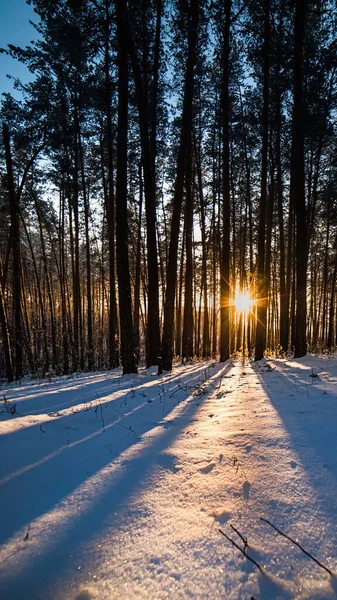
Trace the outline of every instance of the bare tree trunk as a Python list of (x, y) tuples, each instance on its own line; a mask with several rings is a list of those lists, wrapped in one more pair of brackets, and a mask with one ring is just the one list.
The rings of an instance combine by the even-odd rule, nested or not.
[(177, 301), (176, 314), (175, 337), (175, 351), (176, 355), (181, 356), (182, 350), (182, 345), (181, 341), (182, 337), (182, 329), (181, 325), (182, 319), (182, 295), (183, 283), (184, 263), (185, 241), (185, 229), (184, 227), (181, 243), (181, 254), (179, 272), (178, 286)]
[(184, 224), (186, 237), (186, 260), (185, 275), (184, 298), (184, 312), (183, 327), (182, 350), (182, 359), (188, 360), (193, 358), (193, 246), (192, 242), (193, 230), (193, 212), (192, 169), (191, 138), (189, 144), (185, 180), (185, 188), (186, 190)]
[(67, 321), (68, 309), (67, 311), (66, 292), (66, 283), (67, 271), (65, 253), (65, 246), (64, 242), (65, 234), (65, 199), (63, 190), (61, 190), (60, 195), (60, 248), (60, 287), (61, 291), (62, 323), (62, 339), (63, 361), (63, 374), (69, 374), (69, 337), (70, 333), (68, 330)]
[(266, 323), (266, 339), (268, 342), (268, 348), (275, 349), (271, 342), (272, 329), (271, 324), (271, 310), (273, 299), (273, 295), (271, 292), (271, 283), (272, 239), (273, 217), (275, 194), (275, 175), (274, 170), (275, 168), (272, 148), (270, 154), (271, 158), (270, 163), (270, 179), (268, 199), (267, 203), (266, 228), (265, 266), (265, 272), (266, 294), (268, 311)]
[(0, 285), (0, 317), (2, 333), (2, 341), (4, 353), (6, 372), (7, 381), (12, 382), (14, 378), (13, 373), (11, 352), (10, 345), (8, 330), (7, 322), (4, 305), (3, 298), (2, 288)]
[(126, 0), (115, 0), (116, 12), (118, 52), (117, 60), (118, 70), (118, 123), (117, 146), (117, 175), (116, 198), (116, 224), (117, 258), (119, 301), (120, 327), (121, 331), (121, 355), (124, 374), (137, 372), (133, 334), (131, 292), (128, 250), (127, 189), (127, 150), (128, 128), (128, 58), (126, 22)]
[(29, 233), (25, 222), (22, 216), (20, 211), (21, 220), (26, 236), (32, 259), (33, 266), (35, 277), (36, 283), (37, 297), (40, 310), (41, 318), (42, 332), (44, 355), (44, 360), (43, 375), (45, 376), (49, 369), (49, 351), (47, 337), (47, 327), (45, 317), (45, 311), (42, 296), (40, 277), (39, 275), (33, 247)]
[(188, 146), (188, 142), (192, 127), (193, 84), (194, 82), (194, 69), (196, 61), (196, 50), (198, 31), (198, 21), (199, 17), (197, 0), (190, 0), (189, 7), (188, 52), (185, 79), (181, 135), (177, 166), (177, 171), (174, 194), (170, 236), (169, 256), (167, 274), (167, 281), (164, 312), (164, 322), (162, 344), (162, 363), (165, 370), (172, 370), (173, 350), (174, 316), (174, 306), (176, 286), (177, 270), (177, 261), (179, 230), (184, 181), (186, 166), (186, 155)]
[[(71, 196), (69, 200), (74, 221), (74, 232), (72, 229), (72, 225), (70, 222), (70, 230), (73, 249), (72, 253), (73, 267), (73, 355), (73, 363), (72, 367), (75, 372), (80, 368), (80, 323), (81, 301), (80, 282), (79, 259), (79, 200), (78, 177), (78, 143), (76, 129), (74, 130), (74, 156), (72, 188)], [(77, 109), (76, 104), (77, 100), (75, 100), (74, 113), (74, 121), (76, 124), (76, 115)]]
[(140, 162), (139, 169), (139, 203), (138, 226), (137, 238), (136, 255), (135, 281), (134, 290), (134, 339), (137, 363), (139, 363), (140, 353), (140, 331), (139, 327), (140, 305), (140, 292), (141, 270), (141, 226), (142, 218), (143, 196), (142, 164)]
[(269, 120), (269, 54), (270, 32), (270, 0), (266, 0), (265, 7), (264, 35), (263, 54), (263, 98), (262, 121), (263, 132), (262, 137), (262, 159), (261, 182), (261, 194), (259, 210), (258, 249), (258, 282), (256, 336), (255, 355), (255, 360), (259, 360), (263, 358), (266, 341), (267, 294), (266, 285), (265, 262), (265, 234), (267, 191), (268, 142)]
[(20, 219), (19, 201), (15, 190), (14, 183), (12, 159), (8, 126), (3, 122), (3, 135), (7, 174), (7, 182), (8, 196), (10, 208), (11, 228), (13, 266), (12, 271), (12, 306), (14, 318), (14, 369), (15, 379), (19, 379), (22, 376), (23, 368), (22, 342), (23, 344), (22, 333), (21, 300), (21, 262), (20, 239), (20, 227), (19, 223)]
[(89, 203), (87, 186), (85, 181), (84, 162), (83, 152), (80, 127), (78, 116), (76, 112), (76, 125), (78, 138), (79, 156), (82, 188), (83, 200), (84, 204), (85, 224), (86, 256), (86, 268), (87, 304), (87, 341), (88, 345), (87, 350), (87, 360), (88, 370), (92, 372), (94, 365), (93, 331), (92, 322), (93, 315), (92, 312), (92, 301), (91, 266), (90, 238), (89, 233)]
[[(156, 233), (156, 191), (155, 164), (156, 118), (152, 115), (152, 143), (155, 149), (151, 149), (151, 129), (148, 105), (148, 89), (146, 72), (142, 72), (137, 56), (131, 29), (128, 22), (127, 9), (126, 4), (122, 14), (124, 31), (127, 38), (128, 48), (134, 77), (139, 118), (144, 180), (145, 206), (147, 230), (147, 256), (148, 278), (148, 321), (146, 347), (146, 361), (147, 367), (158, 364), (160, 344), (159, 311), (159, 290), (158, 259)], [(153, 102), (157, 101), (158, 72), (154, 74), (154, 95)], [(160, 17), (157, 21), (157, 53), (159, 53), (160, 31)], [(159, 68), (159, 55), (156, 54), (157, 68)], [(156, 105), (152, 107), (152, 112), (158, 110)]]
[(40, 238), (45, 274), (47, 290), (48, 301), (50, 314), (51, 330), (52, 354), (52, 366), (54, 371), (56, 370), (58, 361), (57, 355), (56, 340), (56, 334), (55, 319), (53, 301), (53, 297), (50, 279), (48, 271), (48, 267), (47, 260), (44, 237), (43, 232), (43, 227), (41, 211), (39, 205), (38, 200), (34, 191), (32, 190), (39, 226)]
[(296, 222), (296, 292), (295, 357), (305, 356), (307, 350), (306, 345), (306, 291), (308, 254), (307, 243), (308, 231), (306, 214), (305, 191), (304, 148), (303, 89), (303, 51), (306, 11), (309, 0), (296, 0), (295, 11), (295, 25), (294, 36), (295, 40), (293, 82), (294, 96), (292, 131), (291, 174), (290, 186), (295, 208)]
[(119, 364), (118, 331), (118, 323), (116, 293), (115, 256), (115, 208), (114, 185), (113, 143), (111, 103), (112, 92), (111, 88), (110, 63), (110, 27), (109, 0), (105, 0), (105, 12), (104, 63), (105, 85), (105, 100), (107, 143), (107, 166), (108, 172), (107, 176), (106, 205), (106, 210), (108, 230), (109, 250), (109, 287), (110, 291), (109, 302), (109, 369), (116, 368)]
[(200, 148), (196, 148), (196, 140), (194, 140), (198, 184), (200, 208), (200, 225), (201, 231), (202, 253), (202, 277), (201, 290), (204, 295), (203, 326), (203, 342), (202, 355), (204, 359), (210, 356), (210, 345), (209, 324), (208, 301), (207, 263), (208, 251), (206, 241), (205, 205), (204, 200), (201, 165)]
[(336, 288), (337, 270), (337, 248), (336, 250), (334, 264), (334, 268), (332, 277), (330, 295), (330, 301), (329, 320), (328, 335), (327, 342), (327, 346), (331, 352), (331, 350), (334, 344), (333, 336), (334, 316), (334, 308)]
[(222, 84), (222, 138), (223, 157), (222, 194), (222, 227), (223, 231), (221, 252), (220, 269), (220, 362), (227, 360), (230, 355), (230, 324), (229, 320), (230, 288), (230, 182), (229, 153), (229, 70), (230, 38), (231, 0), (226, 0), (224, 9), (225, 11), (224, 34)]
[(327, 223), (326, 238), (324, 254), (323, 279), (323, 297), (322, 316), (321, 339), (324, 344), (325, 338), (326, 340), (327, 328), (326, 316), (327, 308), (327, 297), (328, 275), (328, 265), (330, 233), (330, 200), (329, 198), (327, 208)]

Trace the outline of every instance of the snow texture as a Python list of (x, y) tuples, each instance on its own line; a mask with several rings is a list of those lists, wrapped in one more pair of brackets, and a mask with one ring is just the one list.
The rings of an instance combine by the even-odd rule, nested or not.
[[(222, 364), (207, 362), (175, 367), (172, 372), (158, 377), (154, 369), (140, 371), (139, 375), (125, 376), (115, 371), (2, 387), (0, 409), (0, 596), (1, 600), (181, 599), (244, 600), (337, 599), (337, 359), (309, 356), (302, 359), (270, 360), (257, 363), (230, 361)], [(329, 570), (331, 574), (260, 518), (266, 519), (297, 542)], [(261, 566), (261, 570), (237, 549), (220, 530)]]

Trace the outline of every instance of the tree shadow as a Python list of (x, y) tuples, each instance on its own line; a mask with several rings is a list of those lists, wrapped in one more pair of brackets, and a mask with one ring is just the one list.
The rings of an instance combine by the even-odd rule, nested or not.
[[(96, 523), (98, 529), (108, 515), (136, 489), (148, 472), (161, 462), (163, 468), (175, 472), (176, 468), (170, 457), (161, 455), (186, 426), (192, 422), (202, 403), (202, 397), (189, 392), (188, 397), (179, 388), (179, 394), (173, 396), (171, 405), (166, 402), (166, 414), (171, 419), (163, 419), (163, 401), (155, 408), (153, 403), (144, 405), (144, 418), (152, 418), (143, 422), (137, 417), (138, 432), (134, 433), (125, 426), (114, 430), (114, 437), (109, 439), (110, 429), (100, 432), (100, 447), (92, 443), (92, 438), (87, 439), (71, 448), (67, 458), (59, 454), (6, 483), (3, 488), (0, 513), (2, 521), (0, 533), (2, 543), (11, 538), (7, 544), (8, 558), (3, 560), (2, 569), (7, 577), (2, 577), (4, 597), (19, 598), (33, 571), (34, 575), (33, 587), (42, 586), (44, 573), (52, 561), (54, 571), (65, 567), (62, 545), (72, 538), (76, 539), (76, 545), (86, 543), (92, 535), (92, 522)], [(45, 517), (47, 519), (36, 533), (38, 550), (34, 551), (31, 544), (34, 534), (34, 523)], [(31, 528), (28, 544), (22, 541), (22, 537), (15, 539), (15, 532), (19, 535), (30, 522)], [(220, 379), (227, 366), (214, 367), (212, 375), (214, 384)], [(191, 381), (188, 369), (183, 376), (179, 373), (181, 387), (184, 382)], [(60, 512), (66, 517), (64, 523), (59, 527)], [(89, 499), (83, 503), (84, 509), (79, 510), (83, 496)], [(199, 368), (199, 380), (205, 371)], [(49, 520), (51, 531), (46, 533)], [(24, 490), (25, 498), (20, 493), (20, 489)], [(19, 434), (14, 438), (19, 444)], [(26, 510), (20, 510), (23, 502)], [(42, 540), (43, 535), (47, 535), (46, 540)]]
[[(112, 428), (122, 428), (127, 429), (137, 415), (148, 403), (152, 405), (152, 417), (147, 426), (151, 426), (159, 420), (179, 402), (194, 391), (188, 384), (197, 384), (203, 372), (208, 375), (211, 367), (205, 366), (200, 373), (200, 364), (188, 369), (176, 369), (173, 374), (151, 380), (147, 377), (122, 376), (122, 384), (117, 380), (113, 389), (109, 383), (109, 395), (105, 396), (106, 389), (105, 382), (96, 384), (95, 391), (90, 391), (89, 397), (81, 396), (79, 404), (76, 397), (67, 402), (67, 413), (52, 412), (45, 400), (44, 413), (45, 419), (27, 423), (21, 418), (14, 416), (7, 416), (16, 429), (0, 436), (0, 451), (10, 458), (0, 464), (0, 486), (12, 479), (62, 454), (71, 450), (80, 443), (86, 442)], [(23, 438), (21, 428), (26, 430)], [(62, 388), (58, 391), (62, 396)], [(85, 427), (85, 435), (82, 434)]]
[[(272, 372), (262, 371), (257, 373), (270, 404), (277, 412), (287, 433), (286, 448), (290, 450), (288, 468), (294, 471), (290, 483), (302, 512), (300, 519), (304, 523), (308, 520), (309, 534), (303, 524), (301, 541), (308, 551), (325, 563), (328, 556), (335, 557), (337, 550), (337, 497), (336, 412), (337, 392), (331, 387), (327, 393), (325, 382), (319, 382), (317, 377), (312, 384), (312, 367), (299, 362), (298, 377), (289, 377), (278, 369), (278, 361), (275, 361), (276, 370)], [(299, 516), (296, 510), (290, 520), (296, 529), (296, 520)], [(282, 527), (282, 516), (278, 515), (278, 524)], [(307, 484), (302, 490), (301, 483)]]
[[(324, 481), (329, 477), (334, 486), (337, 486), (336, 423), (336, 416), (337, 390), (330, 387), (327, 392), (326, 382), (312, 377), (312, 370), (311, 366), (303, 368), (303, 363), (298, 370), (298, 378), (288, 377), (278, 369), (272, 372), (258, 372), (258, 376), (271, 403), (281, 418), (290, 437), (292, 447), (299, 457), (303, 466), (311, 478), (315, 479), (318, 487), (324, 488)], [(291, 465), (294, 470), (297, 465), (294, 461)], [(278, 389), (281, 385), (281, 393)]]
[[(17, 410), (16, 419), (23, 416), (45, 414), (47, 408), (48, 412), (65, 409), (83, 402), (94, 402), (97, 398), (97, 387), (99, 391), (99, 398), (118, 392), (123, 393), (132, 388), (135, 394), (141, 388), (149, 377), (145, 369), (138, 374), (123, 376), (119, 369), (105, 373), (87, 374), (80, 376), (73, 376), (50, 382), (36, 383), (23, 387), (9, 387), (3, 390), (3, 396), (9, 401), (17, 404)], [(174, 373), (162, 376), (159, 380), (164, 382), (176, 379), (182, 373)], [(54, 404), (46, 401), (50, 396), (55, 398)], [(61, 402), (56, 398), (61, 395)], [(199, 368), (196, 364), (194, 369)]]

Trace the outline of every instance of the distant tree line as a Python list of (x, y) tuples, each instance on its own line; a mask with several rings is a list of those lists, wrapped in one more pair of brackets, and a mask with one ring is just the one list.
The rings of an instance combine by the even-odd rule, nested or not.
[[(136, 372), (139, 364), (171, 370), (174, 355), (183, 359), (219, 357), (222, 362), (238, 351), (262, 358), (266, 350), (303, 356), (309, 348), (335, 349), (337, 332), (336, 280), (337, 276), (337, 10), (335, 2), (296, 0), (30, 0), (39, 19), (37, 41), (24, 48), (10, 45), (3, 51), (27, 65), (33, 77), (28, 85), (15, 81), (21, 100), (4, 93), (1, 108), (2, 132), (0, 154), (0, 316), (1, 328), (0, 373), (10, 381), (28, 373), (42, 376), (122, 366), (124, 374)], [(234, 304), (239, 293), (249, 294), (253, 302), (249, 310)]]

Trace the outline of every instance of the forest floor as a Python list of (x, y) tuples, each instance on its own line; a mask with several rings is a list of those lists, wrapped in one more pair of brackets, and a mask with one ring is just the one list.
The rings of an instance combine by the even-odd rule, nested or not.
[[(337, 599), (337, 359), (311, 356), (302, 359), (272, 360), (257, 363), (232, 361), (223, 364), (207, 362), (175, 367), (171, 373), (158, 377), (155, 370), (140, 370), (136, 376), (121, 376), (119, 370), (2, 387), (0, 409), (0, 599), (9, 600), (202, 599), (221, 600)], [(270, 523), (299, 543), (308, 552), (331, 571), (332, 575), (274, 529)], [(256, 560), (260, 569), (248, 559)]]

